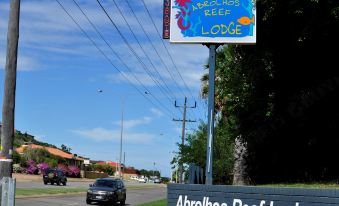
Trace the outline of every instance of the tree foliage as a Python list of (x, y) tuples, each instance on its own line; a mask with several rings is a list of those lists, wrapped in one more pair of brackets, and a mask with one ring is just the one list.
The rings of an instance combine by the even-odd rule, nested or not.
[(31, 160), (37, 163), (41, 163), (45, 162), (46, 163), (51, 167), (56, 167), (59, 163), (61, 164), (66, 163), (66, 160), (64, 158), (57, 156), (54, 155), (50, 153), (45, 149), (38, 149), (40, 148), (33, 149), (29, 148), (25, 148), (24, 152), (20, 158), (21, 163), (20, 161), (21, 166), (26, 167), (27, 165), (27, 161), (30, 160)]
[[(179, 151), (173, 159), (171, 163), (173, 166), (182, 164), (185, 166), (186, 174), (188, 174), (188, 165), (192, 163), (201, 167), (204, 168), (206, 167), (206, 154), (207, 132), (207, 125), (201, 122), (197, 130), (192, 133), (188, 134), (186, 138), (186, 142), (184, 146), (178, 143)], [(219, 184), (230, 184), (232, 179), (233, 153), (233, 141), (230, 140), (230, 135), (227, 135), (227, 130), (223, 127), (217, 126), (215, 130), (214, 144), (216, 145), (214, 151), (214, 162), (213, 169), (214, 179), (214, 183)]]
[(61, 144), (61, 150), (65, 152), (70, 154), (72, 149), (69, 147), (63, 144)]
[(140, 171), (139, 169), (139, 174), (147, 177), (156, 176), (160, 177), (161, 173), (160, 175), (160, 171), (154, 170), (149, 170), (141, 169)]
[(16, 130), (15, 136), (14, 137), (14, 141), (13, 146), (14, 144), (14, 148), (20, 147), (22, 145), (30, 143), (39, 145), (48, 147), (57, 148), (55, 145), (50, 144), (40, 141), (37, 140), (33, 137), (35, 136), (29, 135), (29, 134), (25, 132), (26, 133), (19, 132), (21, 131)]
[[(217, 63), (215, 84), (216, 90), (216, 110), (217, 116), (216, 143), (219, 139), (228, 143), (222, 144), (215, 143), (214, 155), (219, 154), (226, 154), (233, 150), (227, 148), (234, 143), (236, 137), (244, 143), (247, 152), (245, 168), (252, 183), (285, 182), (323, 181), (337, 179), (339, 172), (339, 167), (336, 163), (338, 156), (336, 152), (339, 145), (339, 140), (337, 136), (339, 128), (339, 111), (338, 107), (339, 73), (337, 66), (339, 26), (339, 2), (332, 0), (304, 0), (296, 1), (258, 0), (256, 4), (257, 10), (257, 45), (230, 45), (220, 48), (217, 53)], [(178, 148), (183, 158), (174, 161), (186, 163), (193, 162), (205, 167), (205, 147), (203, 129), (201, 135), (195, 134), (187, 137), (187, 146)], [(216, 157), (214, 178), (217, 183), (224, 182), (220, 177), (222, 173), (231, 174), (232, 161), (225, 159), (229, 164), (218, 171), (219, 163)], [(206, 97), (208, 92), (207, 75), (202, 77), (202, 94)], [(196, 155), (195, 151), (200, 151), (200, 156)]]

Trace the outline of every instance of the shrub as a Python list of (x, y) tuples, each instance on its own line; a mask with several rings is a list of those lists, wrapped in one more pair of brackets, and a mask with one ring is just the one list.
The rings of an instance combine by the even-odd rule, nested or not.
[(39, 168), (39, 173), (42, 174), (49, 168), (49, 165), (46, 163), (44, 162), (37, 165), (38, 170)]
[(36, 165), (35, 161), (31, 160), (28, 160), (27, 163), (28, 166), (26, 171), (28, 175), (29, 174), (38, 174), (39, 171)]
[(24, 152), (24, 157), (25, 155), (26, 159), (30, 160), (34, 160), (36, 162), (44, 162), (45, 159), (50, 157), (52, 155), (45, 149), (35, 149), (27, 148)]
[(67, 176), (69, 174), (69, 170), (67, 165), (62, 164), (58, 164), (57, 168), (63, 171), (63, 173)]
[(13, 150), (13, 163), (15, 164), (19, 164), (21, 161), (21, 155), (15, 150)]
[(25, 170), (19, 165), (21, 164), (13, 164), (13, 172), (16, 173), (21, 173)]
[(50, 168), (54, 168), (58, 166), (58, 161), (54, 159), (48, 158), (46, 158), (45, 162), (47, 163)]
[(92, 167), (92, 168), (94, 171), (103, 172), (107, 173), (109, 175), (113, 175), (115, 172), (116, 170), (117, 169), (107, 164), (94, 164)]
[(80, 169), (76, 166), (69, 166), (68, 168), (69, 172), (69, 176), (75, 177), (79, 177), (80, 173)]

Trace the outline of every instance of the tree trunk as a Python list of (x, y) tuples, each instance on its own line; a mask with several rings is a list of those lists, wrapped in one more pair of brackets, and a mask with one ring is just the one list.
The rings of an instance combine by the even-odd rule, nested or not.
[(235, 139), (234, 157), (235, 163), (234, 161), (233, 178), (233, 185), (247, 185), (249, 184), (249, 180), (247, 172), (246, 158), (247, 154), (247, 147), (246, 143), (241, 140), (241, 136), (240, 136)]

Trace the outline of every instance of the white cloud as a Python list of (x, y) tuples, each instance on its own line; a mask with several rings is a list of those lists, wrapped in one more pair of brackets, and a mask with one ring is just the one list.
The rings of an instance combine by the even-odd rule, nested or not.
[[(161, 84), (161, 82), (155, 78), (152, 78), (156, 80), (154, 82), (151, 77), (146, 73), (136, 72), (137, 73), (123, 72), (122, 73), (118, 73), (112, 74), (107, 75), (106, 78), (110, 81), (115, 83), (124, 82), (130, 83), (130, 82), (135, 85), (142, 85), (142, 84), (146, 86), (155, 86), (156, 84), (155, 82), (159, 83), (160, 86)], [(136, 76), (137, 78), (137, 79), (135, 78)]]
[[(37, 70), (39, 66), (39, 65), (35, 60), (35, 59), (28, 56), (18, 54), (17, 66), (17, 70), (20, 71), (30, 71)], [(0, 69), (4, 69), (6, 64), (6, 57), (5, 53), (0, 51)]]
[(30, 71), (37, 70), (38, 66), (39, 67), (37, 62), (34, 59), (27, 56), (24, 56), (20, 55), (22, 56), (18, 56), (18, 66), (17, 66), (19, 71)]
[[(139, 125), (149, 124), (152, 120), (152, 118), (150, 117), (144, 117), (140, 119), (130, 120), (124, 120), (123, 124), (124, 128), (131, 128), (135, 127)], [(115, 122), (115, 124), (120, 126), (121, 124), (120, 120), (119, 122)]]
[[(100, 59), (102, 62), (102, 56), (83, 34), (54, 0), (47, 0), (43, 2), (31, 0), (22, 3), (21, 9), (22, 9), (20, 37), (20, 48), (36, 54), (34, 58), (24, 60), (28, 65), (22, 65), (22, 68), (29, 71), (34, 69), (43, 64), (47, 69), (53, 65), (48, 59), (43, 59), (39, 58), (39, 53), (49, 54), (49, 58), (56, 57), (69, 61), (71, 56), (88, 58), (89, 54), (93, 59)], [(81, 6), (93, 22), (104, 35), (107, 41), (111, 43), (113, 47), (127, 62), (133, 72), (125, 72), (125, 76), (135, 85), (139, 86), (141, 81), (146, 86), (155, 86), (156, 84), (141, 68), (141, 64), (136, 61), (109, 21), (96, 2), (86, 1), (79, 1)], [(165, 42), (169, 49), (174, 61), (184, 80), (193, 93), (197, 95), (200, 87), (200, 78), (203, 72), (202, 66), (206, 63), (208, 52), (208, 48), (195, 45), (175, 45)], [(182, 90), (187, 91), (183, 83), (161, 43), (159, 38), (141, 2), (134, 4), (129, 0), (137, 16), (137, 17), (143, 21), (145, 28), (156, 46), (159, 53)], [(153, 62), (167, 85), (176, 87), (171, 77), (159, 61), (159, 57), (154, 52), (142, 31), (134, 18), (131, 14), (125, 3), (120, 5), (125, 12), (128, 20), (144, 48), (151, 57)], [(111, 52), (98, 36), (81, 13), (71, 1), (62, 1), (68, 11), (69, 9), (79, 23), (107, 54), (110, 58), (112, 56)], [(112, 3), (107, 3), (106, 7), (111, 16), (124, 34), (130, 44), (140, 56), (144, 62), (145, 56), (141, 53), (139, 48), (120, 15), (112, 15), (117, 12)], [(144, 0), (161, 32), (161, 16), (156, 12), (152, 12), (162, 8), (162, 1), (156, 0)], [(3, 33), (0, 38), (6, 38), (7, 25), (5, 21), (8, 10), (8, 2), (4, 3), (0, 3), (0, 32)], [(121, 73), (107, 76), (107, 78), (115, 83), (129, 83)], [(111, 58), (115, 65), (122, 71), (128, 71), (115, 58)], [(163, 85), (164, 84), (160, 78), (156, 77), (156, 81)], [(134, 75), (138, 77), (139, 81), (135, 80)], [(4, 64), (1, 58), (0, 63)], [(207, 57), (202, 60), (202, 56)], [(49, 61), (48, 64), (43, 61)]]
[[(72, 132), (82, 137), (94, 140), (99, 142), (108, 141), (120, 141), (121, 130), (109, 130), (104, 128), (98, 127), (96, 128), (90, 129), (86, 129), (72, 130)], [(153, 134), (145, 133), (137, 133), (125, 131), (123, 134), (123, 139), (124, 141), (133, 142), (139, 142), (144, 143), (149, 142), (155, 137)]]
[(163, 113), (163, 112), (158, 109), (154, 108), (151, 108), (151, 112), (154, 114), (158, 117), (165, 115)]

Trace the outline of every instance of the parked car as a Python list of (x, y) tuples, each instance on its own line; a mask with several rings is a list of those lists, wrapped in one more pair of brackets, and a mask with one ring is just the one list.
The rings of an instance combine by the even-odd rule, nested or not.
[(154, 178), (154, 183), (159, 183), (160, 185), (161, 181), (161, 180), (157, 178), (155, 180)]
[(138, 182), (142, 183), (146, 183), (147, 182), (145, 178), (140, 178), (139, 177)]
[(67, 178), (63, 172), (62, 170), (50, 168), (51, 169), (47, 169), (43, 174), (43, 181), (46, 186), (49, 183), (51, 183), (52, 186), (55, 182), (59, 186), (61, 182), (65, 187), (67, 183)]
[(124, 184), (122, 180), (118, 179), (108, 178), (100, 178), (95, 181), (93, 185), (91, 183), (90, 187), (87, 192), (86, 201), (87, 204), (91, 204), (93, 202), (103, 203), (107, 203), (115, 205), (118, 201), (121, 205), (125, 205), (126, 197), (126, 189)]

